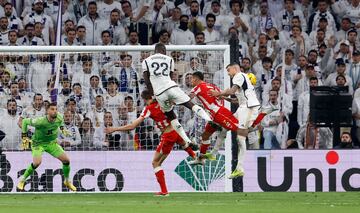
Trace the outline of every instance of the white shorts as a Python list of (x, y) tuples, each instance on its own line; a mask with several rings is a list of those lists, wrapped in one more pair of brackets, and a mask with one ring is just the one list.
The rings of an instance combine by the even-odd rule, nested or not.
[(243, 129), (248, 129), (253, 123), (257, 117), (259, 113), (260, 106), (256, 106), (251, 108), (245, 107), (239, 107), (235, 113), (235, 117), (237, 118), (239, 122), (238, 124), (238, 128)]
[(189, 101), (190, 101), (190, 97), (181, 89), (177, 86), (176, 87), (172, 87), (168, 89), (160, 94), (155, 96), (160, 106), (164, 112), (168, 112), (172, 110), (175, 103), (175, 105), (178, 105), (183, 104)]

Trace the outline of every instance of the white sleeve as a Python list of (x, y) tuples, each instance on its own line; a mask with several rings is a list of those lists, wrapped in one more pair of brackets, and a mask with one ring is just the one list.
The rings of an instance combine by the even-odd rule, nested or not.
[(145, 107), (141, 113), (140, 116), (144, 118), (146, 118), (150, 117), (151, 113), (149, 109), (147, 108), (149, 107)]
[(243, 84), (245, 79), (240, 72), (239, 74), (235, 75), (232, 81), (234, 85), (236, 85), (241, 88)]

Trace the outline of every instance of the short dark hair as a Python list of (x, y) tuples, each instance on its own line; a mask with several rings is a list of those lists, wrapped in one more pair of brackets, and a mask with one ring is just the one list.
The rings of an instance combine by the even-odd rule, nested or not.
[(236, 65), (240, 66), (237, 62), (233, 62), (229, 64), (226, 66), (226, 69), (228, 69), (228, 67), (235, 66)]
[(184, 14), (180, 16), (180, 21), (183, 17), (187, 17), (185, 18), (189, 19), (189, 16)]
[(54, 106), (57, 107), (57, 102), (50, 102), (49, 105), (48, 104), (46, 109), (47, 111), (50, 107)]
[(350, 139), (351, 137), (352, 139), (351, 134), (352, 133), (345, 131), (343, 132), (342, 132), (341, 136), (345, 134), (349, 135), (350, 137)]
[(204, 74), (201, 72), (197, 71), (191, 74), (193, 75), (191, 76), (195, 76), (201, 80), (204, 80)]
[(34, 28), (34, 24), (30, 23), (27, 23), (24, 28), (25, 28), (25, 30), (30, 27)]
[(338, 79), (338, 78), (342, 78), (346, 81), (344, 82), (347, 82), (346, 78), (343, 74), (339, 74), (336, 78), (336, 82)]
[(109, 78), (107, 83), (109, 84), (114, 83), (118, 86), (119, 86), (119, 82), (117, 78), (113, 77), (111, 77)]
[(273, 60), (269, 57), (264, 57), (262, 60), (262, 65), (264, 63), (268, 63), (273, 64)]
[(155, 53), (159, 53), (166, 54), (166, 49), (165, 45), (161, 43), (157, 43), (155, 46)]
[(143, 92), (142, 90), (141, 96), (143, 99), (148, 100), (152, 99), (152, 93), (148, 90), (144, 90)]
[(15, 99), (13, 98), (10, 99), (7, 100), (7, 106), (10, 104), (8, 103), (15, 102), (17, 106), (17, 103)]
[(310, 77), (309, 81), (315, 80), (318, 81), (318, 78), (316, 77)]
[(105, 30), (101, 32), (101, 38), (104, 34), (108, 33), (110, 37), (111, 35), (111, 34), (109, 30)]
[(91, 1), (88, 3), (88, 8), (91, 4), (92, 5), (98, 6), (97, 5), (96, 1)]
[(75, 86), (79, 86), (81, 89), (82, 87), (80, 83), (74, 83), (72, 86), (73, 89)]
[(212, 18), (216, 21), (216, 16), (214, 14), (210, 13), (209, 12), (206, 16), (206, 20), (209, 20), (207, 19)]
[(86, 27), (84, 25), (80, 25), (76, 27), (76, 31), (78, 31), (80, 29), (85, 29), (86, 31)]

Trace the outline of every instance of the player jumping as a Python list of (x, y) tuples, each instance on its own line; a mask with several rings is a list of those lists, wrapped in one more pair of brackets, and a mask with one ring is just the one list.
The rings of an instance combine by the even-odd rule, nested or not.
[[(202, 72), (192, 72), (191, 85), (194, 87), (191, 92), (190, 97), (196, 97), (202, 102), (203, 106), (210, 114), (212, 118), (212, 122), (208, 122), (205, 127), (205, 130), (202, 135), (202, 139), (200, 149), (201, 156), (193, 161), (189, 162), (191, 164), (204, 164), (205, 160), (205, 157), (211, 160), (214, 160), (218, 150), (225, 138), (228, 130), (235, 131), (235, 133), (238, 129), (238, 119), (234, 117), (233, 113), (224, 106), (223, 100), (219, 100), (218, 98), (209, 95), (210, 91), (214, 90), (216, 91), (220, 91), (220, 89), (214, 85), (204, 82), (204, 76)], [(210, 145), (210, 141), (209, 139), (213, 133), (218, 130), (220, 130), (219, 134), (217, 138), (216, 146), (211, 153), (205, 153)]]
[(162, 190), (154, 195), (161, 196), (168, 196), (169, 194), (167, 188), (163, 169), (161, 167), (162, 164), (167, 157), (171, 151), (175, 143), (181, 145), (184, 150), (193, 158), (195, 159), (195, 155), (194, 151), (190, 148), (189, 144), (185, 142), (173, 128), (170, 124), (170, 120), (166, 117), (163, 111), (162, 111), (158, 102), (152, 98), (151, 92), (146, 90), (142, 92), (141, 97), (145, 100), (146, 106), (139, 117), (131, 123), (127, 125), (119, 127), (113, 127), (105, 129), (105, 133), (109, 134), (115, 131), (129, 131), (134, 129), (144, 121), (148, 117), (152, 118), (162, 133), (160, 143), (157, 148), (152, 162), (153, 167), (156, 177), (161, 189)]
[[(77, 191), (76, 187), (71, 183), (69, 179), (70, 167), (70, 159), (66, 154), (61, 146), (57, 143), (58, 133), (59, 128), (63, 135), (67, 135), (71, 134), (64, 128), (64, 123), (63, 116), (57, 112), (57, 107), (56, 103), (51, 103), (46, 110), (46, 115), (41, 117), (33, 118), (26, 118), (22, 120), (22, 142), (23, 147), (27, 147), (31, 141), (31, 146), (32, 151), (33, 161), (28, 167), (21, 178), (17, 186), (20, 191), (24, 190), (26, 180), (34, 171), (41, 163), (42, 159), (42, 154), (44, 151), (48, 153), (54, 157), (60, 160), (63, 164), (63, 173), (65, 178), (64, 185), (72, 191)], [(27, 136), (28, 126), (32, 126), (35, 127), (35, 131), (33, 135), (31, 140)]]
[(171, 76), (174, 71), (174, 60), (170, 57), (166, 55), (166, 49), (165, 45), (159, 43), (155, 45), (155, 54), (148, 57), (142, 63), (142, 67), (144, 75), (144, 79), (148, 90), (154, 95), (160, 106), (165, 113), (166, 117), (169, 119), (171, 124), (174, 129), (181, 137), (187, 143), (191, 143), (191, 141), (186, 134), (182, 126), (179, 122), (173, 110), (174, 104), (178, 105), (182, 105), (190, 109), (196, 114), (207, 121), (210, 121), (211, 119), (204, 109), (199, 106), (194, 104), (190, 101), (190, 97), (183, 91), (179, 87), (172, 79), (171, 81)]
[(247, 74), (241, 72), (239, 65), (235, 63), (231, 63), (226, 67), (228, 74), (232, 80), (233, 85), (232, 87), (222, 91), (213, 90), (209, 91), (209, 95), (216, 97), (226, 97), (231, 95), (235, 95), (237, 97), (239, 106), (236, 112), (235, 111), (235, 116), (239, 121), (237, 133), (237, 137), (239, 146), (238, 153), (238, 162), (236, 168), (232, 173), (229, 178), (235, 178), (244, 175), (243, 163), (245, 155), (246, 149), (246, 138), (248, 135), (249, 129), (257, 118), (259, 113), (260, 103), (257, 98), (254, 88)]

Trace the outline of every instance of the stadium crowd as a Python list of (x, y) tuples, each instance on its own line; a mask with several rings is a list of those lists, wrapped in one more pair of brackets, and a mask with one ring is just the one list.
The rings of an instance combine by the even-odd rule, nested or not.
[[(307, 149), (354, 148), (360, 140), (360, 20), (360, 0), (223, 0), (97, 0), (63, 0), (61, 20), (57, 18), (60, 1), (50, 0), (0, 1), (0, 46), (56, 45), (56, 25), (61, 21), (61, 46), (101, 45), (145, 45), (159, 43), (170, 45), (190, 45), (227, 44), (233, 35), (239, 39), (239, 60), (243, 71), (254, 74), (257, 80), (255, 88), (263, 109), (270, 112), (264, 119), (255, 134), (256, 139), (248, 143), (250, 149), (265, 149), (294, 148)], [(61, 83), (57, 96), (58, 109), (64, 114), (66, 128), (72, 132), (72, 136), (59, 135), (59, 142), (65, 149), (78, 150), (153, 150), (159, 142), (160, 132), (152, 121), (147, 121), (133, 132), (105, 134), (104, 127), (125, 125), (135, 119), (142, 112), (143, 104), (140, 95), (145, 86), (140, 63), (152, 52), (138, 51), (139, 52), (67, 53), (61, 56)], [(46, 106), (50, 101), (55, 82), (54, 67), (54, 56), (50, 54), (16, 54), (0, 53), (0, 129), (5, 135), (0, 144), (2, 150), (20, 150), (21, 132), (19, 125), (22, 119), (44, 115)], [(315, 127), (309, 119), (309, 87), (318, 85), (347, 86), (354, 99), (352, 108), (354, 123), (352, 128), (343, 130), (340, 143), (334, 147), (331, 128)], [(195, 71), (204, 72), (207, 82), (223, 87), (224, 65), (220, 54), (203, 51), (190, 52), (174, 51), (168, 53), (174, 58), (175, 66), (174, 80), (188, 93), (191, 89), (191, 73)], [(205, 122), (192, 115), (190, 110), (176, 107), (181, 122), (190, 136), (197, 137)], [(285, 77), (281, 78), (281, 68), (285, 66)], [(286, 89), (284, 95), (279, 91), (282, 86)]]

